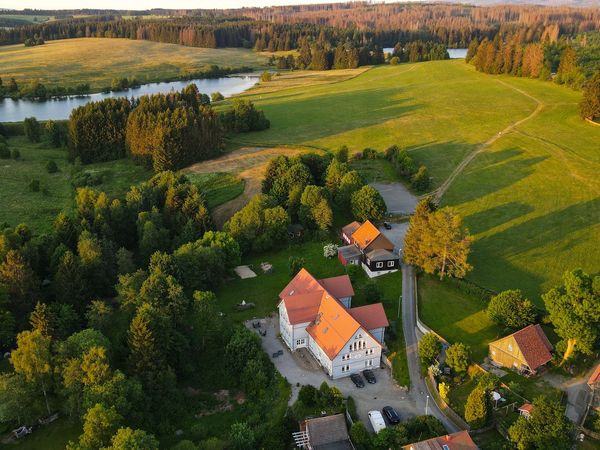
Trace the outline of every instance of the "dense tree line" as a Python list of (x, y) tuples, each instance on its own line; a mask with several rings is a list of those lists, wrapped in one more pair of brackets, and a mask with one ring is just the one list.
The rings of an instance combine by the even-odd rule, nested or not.
[(422, 165), (417, 165), (405, 149), (400, 149), (398, 146), (394, 145), (385, 150), (385, 156), (395, 169), (399, 176), (410, 182), (414, 189), (420, 192), (426, 192), (431, 186), (429, 174), (426, 166)]
[[(474, 41), (470, 44), (466, 60), (474, 64), (478, 71), (494, 74), (504, 74), (549, 80), (576, 88), (581, 88), (590, 77), (600, 69), (598, 58), (600, 54), (600, 42), (596, 43), (593, 39), (594, 35), (586, 35), (578, 40), (559, 38), (558, 29), (554, 32), (547, 34), (537, 41), (529, 41), (522, 33), (509, 34), (505, 36), (497, 35), (493, 40)], [(590, 36), (589, 43), (586, 36)]]
[(391, 56), (393, 58), (397, 58), (397, 62), (415, 62), (450, 59), (445, 45), (429, 41), (425, 42), (419, 40), (417, 41), (409, 42), (404, 45), (397, 42)]
[(48, 87), (39, 81), (35, 80), (29, 83), (20, 85), (12, 77), (6, 85), (0, 77), (0, 98), (4, 97), (17, 98), (47, 99), (53, 97), (63, 97), (69, 95), (84, 95), (90, 93), (90, 86), (86, 83), (81, 83), (75, 86), (66, 88), (62, 86), (56, 86)]

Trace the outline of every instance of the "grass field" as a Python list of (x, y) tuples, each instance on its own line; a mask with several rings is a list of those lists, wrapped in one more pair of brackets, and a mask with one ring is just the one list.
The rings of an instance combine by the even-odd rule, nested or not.
[(238, 176), (222, 172), (215, 172), (211, 173), (187, 174), (188, 178), (198, 186), (205, 196), (209, 208), (212, 209), (241, 195), (244, 190), (245, 183), (243, 179)]
[[(73, 165), (68, 162), (66, 149), (49, 148), (45, 143), (31, 143), (23, 136), (8, 139), (9, 148), (20, 150), (21, 158), (18, 160), (0, 160), (0, 223), (5, 222), (13, 226), (25, 222), (37, 233), (48, 232), (51, 228), (54, 217), (61, 211), (68, 210), (73, 206), (74, 190), (70, 182)], [(151, 172), (127, 159), (103, 163), (99, 163), (82, 166), (82, 171), (103, 172), (105, 181), (96, 188), (105, 191), (111, 196), (123, 196), (131, 185), (142, 181), (151, 176)], [(46, 189), (47, 193), (29, 191), (28, 184), (33, 179), (40, 180), (42, 190)], [(45, 167), (46, 163), (54, 159), (59, 169), (58, 173), (49, 174)]]
[(68, 87), (83, 83), (89, 83), (93, 91), (110, 85), (113, 78), (136, 76), (142, 83), (171, 79), (200, 69), (209, 64), (215, 64), (223, 67), (232, 66), (247, 66), (264, 69), (268, 60), (267, 56), (249, 50), (236, 48), (218, 49), (196, 48), (177, 45), (125, 39), (80, 38), (64, 40), (50, 41), (41, 46), (27, 47), (22, 45), (0, 46), (0, 77), (6, 80), (13, 76), (20, 83), (37, 79), (49, 86), (58, 85)]
[[(323, 85), (306, 79), (304, 85), (268, 92), (269, 82), (242, 96), (253, 100), (271, 120), (271, 129), (241, 137), (254, 145), (297, 144), (332, 149), (346, 143), (352, 152), (372, 147), (382, 150), (394, 143), (408, 149), (415, 160), (428, 166), (435, 186), (439, 186), (465, 156), (493, 137), (498, 137), (491, 146), (484, 148), (453, 184), (443, 199), (443, 204), (456, 206), (475, 237), (471, 259), (475, 269), (467, 278), (494, 290), (520, 288), (540, 305), (539, 294), (558, 282), (564, 270), (580, 267), (592, 272), (600, 268), (600, 253), (596, 250), (600, 235), (600, 129), (582, 121), (576, 112), (580, 94), (565, 87), (533, 80), (481, 74), (461, 61), (436, 61), (426, 63), (380, 66)], [(284, 76), (301, 83), (303, 74), (291, 73)], [(529, 118), (511, 130), (498, 134), (523, 118)]]

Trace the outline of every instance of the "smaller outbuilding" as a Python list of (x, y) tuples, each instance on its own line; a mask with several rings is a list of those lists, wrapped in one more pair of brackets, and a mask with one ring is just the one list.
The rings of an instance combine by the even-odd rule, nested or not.
[(355, 448), (351, 442), (344, 413), (334, 415), (308, 419), (300, 423), (300, 431), (292, 434), (297, 447), (312, 450), (354, 450)]
[(437, 437), (403, 446), (402, 449), (407, 450), (478, 450), (477, 446), (473, 441), (468, 432), (463, 430), (455, 433)]
[(529, 419), (534, 409), (533, 405), (529, 403), (525, 403), (520, 407), (518, 409), (519, 414), (527, 419)]

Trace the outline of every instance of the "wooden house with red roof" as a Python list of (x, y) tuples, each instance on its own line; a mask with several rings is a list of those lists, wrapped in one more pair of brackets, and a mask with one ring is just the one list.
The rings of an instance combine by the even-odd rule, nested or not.
[(382, 304), (373, 304), (355, 308), (350, 307), (354, 292), (348, 275), (318, 280), (303, 268), (280, 293), (280, 302), (278, 306), (280, 323), (280, 334), (287, 346), (293, 351), (305, 347), (332, 378), (338, 378), (362, 371), (366, 368), (377, 368), (380, 364), (381, 352), (383, 348), (385, 329), (389, 324)]
[(381, 275), (399, 270), (400, 263), (398, 255), (394, 251), (394, 244), (375, 226), (368, 220), (362, 224), (356, 221), (349, 224), (342, 228), (342, 241), (348, 245), (338, 248), (338, 258), (343, 265), (352, 264), (362, 264), (363, 268), (369, 277)]
[(528, 326), (508, 336), (504, 337), (489, 344), (489, 357), (492, 363), (499, 366), (512, 368), (520, 372), (535, 374), (538, 369), (552, 360), (552, 353), (553, 347), (547, 338), (539, 324)]

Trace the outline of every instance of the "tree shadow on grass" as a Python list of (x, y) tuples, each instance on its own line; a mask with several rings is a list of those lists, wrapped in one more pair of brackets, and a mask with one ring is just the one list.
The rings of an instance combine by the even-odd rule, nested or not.
[[(581, 237), (575, 237), (576, 233), (598, 224), (598, 217), (600, 217), (600, 197), (592, 200), (576, 204), (532, 219), (476, 241), (473, 246), (471, 262), (476, 269), (474, 276), (476, 281), (494, 289), (503, 288), (521, 288), (540, 305), (541, 285), (547, 278), (513, 265), (510, 260), (522, 259), (524, 254), (549, 245), (553, 246), (552, 253), (556, 254), (568, 250), (580, 242)], [(564, 270), (573, 268), (566, 266)]]
[(473, 163), (458, 177), (450, 188), (445, 199), (447, 204), (457, 205), (481, 198), (506, 188), (524, 179), (534, 173), (536, 165), (548, 158), (548, 156), (541, 156), (523, 159), (514, 158), (524, 152), (515, 148), (478, 155)]
[(513, 201), (484, 210), (475, 213), (465, 217), (464, 220), (465, 224), (469, 229), (472, 234), (478, 234), (515, 219), (533, 211), (533, 207), (525, 203)]

